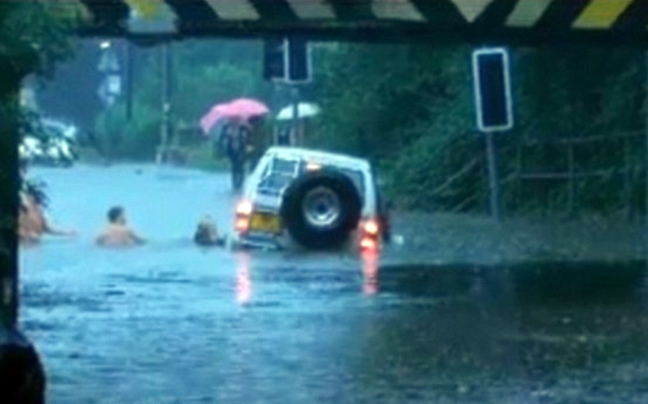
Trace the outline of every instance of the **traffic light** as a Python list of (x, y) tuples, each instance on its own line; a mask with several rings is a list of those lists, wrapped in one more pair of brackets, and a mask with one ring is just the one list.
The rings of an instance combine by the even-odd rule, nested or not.
[(511, 92), (508, 65), (508, 55), (506, 50), (500, 48), (477, 50), (473, 54), (473, 72), (475, 88), (475, 96), (477, 112), (477, 122), (479, 130), (483, 132), (491, 132), (509, 130), (513, 127)]
[(311, 78), (311, 61), (308, 41), (306, 39), (297, 37), (292, 37), (287, 40), (286, 62), (287, 78), (288, 82), (308, 82)]
[(264, 43), (264, 55), (263, 76), (265, 80), (283, 80), (286, 78), (285, 59), (285, 53), (286, 43), (285, 39), (282, 38), (278, 39), (267, 39)]
[(265, 80), (278, 80), (290, 83), (301, 83), (311, 81), (311, 56), (308, 41), (302, 38), (292, 37), (291, 38), (271, 39), (266, 40), (264, 44), (264, 58), (263, 75)]

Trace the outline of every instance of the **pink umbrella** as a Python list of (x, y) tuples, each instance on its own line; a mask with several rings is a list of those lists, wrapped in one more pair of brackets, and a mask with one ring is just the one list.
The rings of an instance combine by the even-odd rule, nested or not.
[(240, 98), (230, 103), (231, 111), (236, 114), (236, 115), (246, 119), (256, 116), (260, 116), (268, 114), (269, 110), (267, 106), (261, 102), (253, 99), (244, 98)]
[(228, 103), (215, 105), (201, 120), (201, 126), (205, 134), (208, 135), (212, 128), (224, 119), (237, 119), (246, 120), (253, 117), (265, 115), (269, 113), (269, 110), (267, 106), (261, 102), (253, 99), (241, 98)]
[(205, 115), (203, 117), (200, 122), (201, 127), (205, 135), (208, 135), (211, 129), (220, 121), (227, 116), (227, 104), (220, 104), (215, 106)]

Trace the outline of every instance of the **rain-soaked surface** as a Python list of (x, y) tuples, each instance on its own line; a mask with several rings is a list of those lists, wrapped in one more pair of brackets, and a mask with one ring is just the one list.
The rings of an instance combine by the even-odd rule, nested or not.
[[(194, 247), (189, 239), (200, 216), (209, 211), (223, 228), (229, 225), (233, 196), (229, 190), (227, 176), (187, 170), (126, 165), (111, 167), (77, 167), (69, 170), (37, 169), (32, 174), (47, 180), (52, 201), (50, 215), (56, 224), (80, 231), (78, 239), (49, 239), (40, 246), (22, 250), (22, 326), (40, 350), (49, 376), (48, 395), (50, 404), (337, 403), (648, 403), (648, 304), (645, 300), (643, 264), (589, 267), (497, 268), (403, 266), (378, 268), (378, 259), (329, 254), (295, 254), (272, 252), (235, 253), (220, 249), (204, 250)], [(123, 205), (133, 226), (152, 242), (145, 247), (127, 250), (100, 250), (91, 243), (104, 221), (106, 210), (113, 204)]]

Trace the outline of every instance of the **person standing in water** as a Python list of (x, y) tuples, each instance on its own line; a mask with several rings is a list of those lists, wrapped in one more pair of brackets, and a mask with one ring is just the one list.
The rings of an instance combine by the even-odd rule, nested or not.
[(72, 237), (76, 236), (77, 232), (73, 230), (63, 230), (55, 228), (51, 225), (44, 212), (47, 205), (47, 196), (43, 190), (43, 186), (27, 180), (27, 165), (26, 161), (20, 161), (20, 178), (21, 182), (20, 199), (20, 205), (18, 225), (19, 242), (33, 244), (38, 242), (42, 236), (46, 234), (50, 235)]
[(98, 245), (106, 247), (116, 247), (140, 245), (144, 244), (146, 241), (135, 233), (127, 224), (124, 207), (119, 206), (114, 206), (108, 210), (107, 216), (108, 223), (103, 232), (97, 237), (96, 242)]
[(232, 177), (232, 183), (234, 190), (239, 191), (243, 184), (245, 177), (245, 164), (247, 157), (247, 147), (249, 140), (250, 129), (243, 125), (241, 119), (232, 119), (224, 127), (219, 138), (219, 143), (224, 153), (230, 161)]

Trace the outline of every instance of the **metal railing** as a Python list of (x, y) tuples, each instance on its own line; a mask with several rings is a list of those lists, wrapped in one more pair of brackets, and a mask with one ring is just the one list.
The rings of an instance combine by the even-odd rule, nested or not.
[[(575, 212), (576, 202), (578, 198), (579, 183), (593, 178), (609, 179), (621, 177), (621, 193), (627, 219), (631, 219), (636, 211), (633, 202), (633, 187), (637, 184), (640, 174), (647, 167), (643, 157), (638, 163), (633, 150), (633, 145), (644, 144), (645, 132), (638, 130), (610, 134), (573, 138), (523, 140), (518, 144), (514, 176), (519, 190), (523, 181), (559, 181), (566, 182), (567, 192), (567, 209), (569, 213)], [(563, 170), (554, 171), (530, 170), (524, 166), (525, 156), (525, 149), (532, 149), (548, 145), (562, 149), (563, 155), (556, 158), (564, 158), (566, 165)], [(592, 145), (599, 142), (598, 150), (606, 150), (618, 153), (623, 156), (623, 164), (600, 168), (581, 169), (577, 163), (575, 156), (578, 148)], [(520, 205), (518, 200), (516, 205)]]

